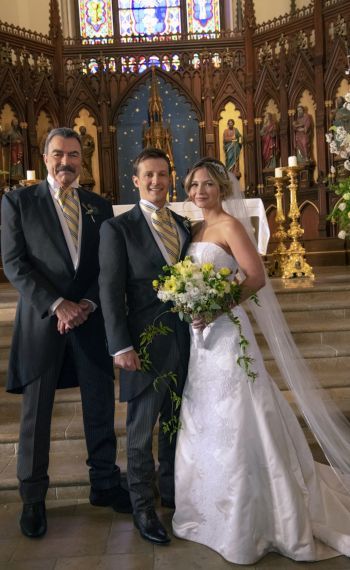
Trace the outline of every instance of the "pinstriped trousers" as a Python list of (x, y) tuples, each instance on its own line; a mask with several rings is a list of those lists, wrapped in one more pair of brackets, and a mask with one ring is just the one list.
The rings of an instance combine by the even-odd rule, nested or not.
[(114, 416), (115, 404), (113, 379), (103, 372), (88, 359), (77, 344), (74, 335), (68, 333), (65, 351), (58, 355), (55, 362), (42, 376), (24, 388), (22, 406), (17, 467), (17, 476), (19, 480), (19, 489), (23, 502), (28, 503), (44, 501), (49, 484), (48, 470), (52, 411), (57, 383), (63, 366), (75, 369), (81, 392), (85, 436), (88, 453), (87, 464), (90, 468), (89, 472), (91, 485), (96, 489), (108, 489), (120, 484), (120, 469), (115, 465), (116, 453), (116, 439), (114, 429)]
[[(127, 420), (127, 451), (128, 463), (127, 472), (130, 497), (134, 512), (146, 509), (154, 504), (155, 464), (152, 449), (153, 431), (158, 418), (160, 423), (158, 439), (158, 459), (159, 463), (158, 478), (158, 485), (161, 498), (170, 501), (174, 501), (174, 467), (176, 439), (175, 436), (170, 444), (169, 437), (163, 433), (161, 427), (162, 420), (167, 421), (171, 417), (172, 409), (169, 391), (165, 383), (161, 383), (157, 392), (151, 383), (141, 394), (132, 400), (128, 401)], [(174, 370), (179, 380), (179, 386), (183, 385), (186, 371), (179, 362), (179, 368)]]

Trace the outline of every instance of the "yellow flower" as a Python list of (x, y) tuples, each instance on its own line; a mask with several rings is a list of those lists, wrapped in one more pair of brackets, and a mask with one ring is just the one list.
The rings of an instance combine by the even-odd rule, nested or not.
[(202, 266), (202, 271), (206, 272), (210, 272), (213, 268), (213, 264), (211, 263), (204, 263)]
[(232, 272), (229, 268), (225, 267), (224, 267), (220, 269), (219, 272), (220, 275), (226, 277), (224, 276), (229, 276)]
[(154, 289), (157, 289), (159, 285), (159, 281), (155, 279), (155, 280), (152, 281), (152, 285)]

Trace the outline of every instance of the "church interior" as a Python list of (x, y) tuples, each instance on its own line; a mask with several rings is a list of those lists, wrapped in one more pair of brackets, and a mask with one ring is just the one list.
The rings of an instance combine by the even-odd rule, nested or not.
[[(153, 1), (81, 0), (0, 0), (0, 197), (20, 186), (31, 186), (46, 178), (47, 172), (42, 156), (46, 138), (52, 128), (67, 126), (79, 132), (84, 157), (79, 185), (110, 200), (116, 211), (138, 201), (138, 193), (132, 183), (132, 161), (145, 146), (165, 149), (173, 168), (169, 200), (177, 211), (196, 218), (196, 213), (187, 208), (183, 180), (193, 164), (204, 155), (220, 159), (237, 177), (247, 203), (257, 208), (252, 217), (258, 238), (270, 235), (260, 251), (297, 345), (327, 392), (350, 418), (350, 246), (350, 141), (347, 150), (340, 148), (337, 128), (350, 137), (350, 2), (346, 0), (215, 0), (199, 2), (192, 0)], [(18, 294), (0, 272), (0, 569), (49, 570), (111, 568), (149, 570), (189, 568), (220, 569), (234, 566), (204, 547), (175, 540), (164, 550), (141, 541), (129, 517), (103, 510), (96, 513), (87, 505), (88, 485), (80, 395), (76, 389), (62, 390), (56, 397), (52, 424), (50, 462), (51, 483), (47, 499), (52, 518), (47, 538), (32, 542), (20, 535), (18, 525), (19, 502), (16, 475), (20, 398), (5, 392), (7, 364)], [(126, 408), (116, 400), (115, 428), (119, 436), (119, 464), (126, 470), (125, 439)], [(271, 554), (253, 568), (305, 568), (309, 566)], [(287, 399), (294, 405), (288, 388), (281, 383), (268, 349), (261, 343), (265, 362)], [(350, 568), (350, 560), (340, 557), (313, 565), (324, 570)], [(320, 458), (320, 451), (300, 418), (315, 457)], [(162, 521), (170, 528), (172, 515), (160, 507)]]

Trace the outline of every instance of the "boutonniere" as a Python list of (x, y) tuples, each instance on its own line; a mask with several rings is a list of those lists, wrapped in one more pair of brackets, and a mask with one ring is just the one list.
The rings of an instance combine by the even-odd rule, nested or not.
[(94, 216), (98, 214), (99, 212), (98, 208), (89, 204), (87, 204), (83, 203), (82, 206), (85, 210), (85, 214), (91, 217), (92, 220), (95, 224), (95, 220)]
[(190, 232), (191, 230), (192, 223), (190, 219), (187, 217), (185, 217), (183, 221), (183, 225), (186, 230)]

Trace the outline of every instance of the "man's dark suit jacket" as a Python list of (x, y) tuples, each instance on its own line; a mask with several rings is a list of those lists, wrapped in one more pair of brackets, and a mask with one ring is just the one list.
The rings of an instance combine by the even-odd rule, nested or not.
[[(113, 376), (113, 366), (106, 347), (105, 332), (98, 291), (98, 279), (99, 267), (98, 260), (99, 230), (102, 222), (113, 216), (112, 206), (100, 196), (78, 188), (78, 192), (81, 206), (82, 227), (80, 260), (77, 270), (74, 269), (54, 203), (46, 180), (39, 185), (11, 191), (2, 198), (2, 258), (5, 275), (20, 293), (10, 357), (7, 390), (11, 392), (22, 392), (24, 386), (36, 380), (52, 365), (54, 356), (60, 351), (64, 351), (67, 335), (60, 335), (57, 330), (57, 317), (48, 315), (50, 306), (60, 297), (77, 302), (84, 297), (96, 303), (97, 309), (90, 314), (86, 322), (68, 333), (75, 335), (79, 346), (97, 366), (106, 373)], [(73, 370), (67, 370), (70, 378), (61, 378), (62, 386), (77, 385)]]
[[(153, 365), (158, 372), (175, 371), (179, 358), (184, 362), (183, 370), (187, 365), (189, 350), (189, 336), (188, 325), (180, 320), (177, 314), (170, 313), (171, 304), (164, 304), (158, 299), (151, 282), (159, 277), (166, 262), (156, 242), (138, 203), (133, 209), (104, 223), (101, 228), (100, 247), (100, 291), (101, 303), (105, 321), (109, 350), (111, 355), (131, 345), (138, 351), (139, 347), (140, 335), (149, 324), (161, 322), (175, 331), (167, 336), (157, 336), (150, 349), (150, 356)], [(154, 380), (155, 372), (146, 373), (138, 371), (132, 373), (121, 369), (120, 380), (120, 401), (131, 400), (142, 392)], [(185, 255), (190, 239), (190, 229), (183, 218), (172, 212), (176, 221), (185, 232), (185, 240), (182, 248), (181, 257)]]

